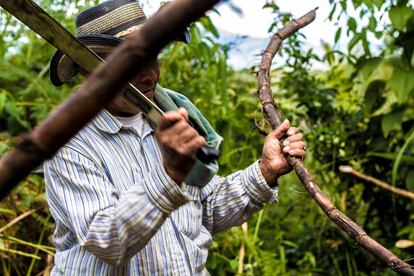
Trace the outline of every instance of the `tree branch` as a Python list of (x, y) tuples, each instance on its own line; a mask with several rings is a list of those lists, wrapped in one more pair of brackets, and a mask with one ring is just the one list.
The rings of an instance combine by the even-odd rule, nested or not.
[(357, 171), (351, 167), (349, 166), (339, 166), (339, 169), (341, 172), (350, 174), (356, 177), (365, 181), (370, 182), (382, 188), (398, 195), (406, 197), (412, 200), (414, 200), (414, 193), (403, 189), (397, 188), (391, 185), (376, 178), (367, 175)]
[[(357, 224), (336, 208), (332, 203), (328, 197), (319, 187), (316, 183), (313, 176), (305, 168), (301, 159), (288, 156), (287, 158), (289, 163), (294, 169), (304, 186), (316, 202), (329, 218), (339, 226), (344, 231), (355, 240), (357, 244), (365, 249), (371, 254), (392, 269), (397, 272), (404, 275), (414, 275), (414, 271), (413, 267), (401, 260), (390, 251), (373, 239)], [(298, 19), (290, 22), (277, 32), (271, 39), (262, 57), (258, 74), (258, 92), (264, 111), (268, 118), (273, 129), (277, 128), (280, 125), (283, 115), (273, 99), (269, 81), (271, 63), (283, 40), (301, 28), (312, 22), (316, 16), (316, 8)]]
[(28, 216), (32, 215), (33, 213), (37, 211), (36, 209), (32, 209), (22, 214), (15, 218), (7, 224), (1, 228), (0, 229), (0, 233), (1, 233), (12, 226), (18, 222), (22, 220)]

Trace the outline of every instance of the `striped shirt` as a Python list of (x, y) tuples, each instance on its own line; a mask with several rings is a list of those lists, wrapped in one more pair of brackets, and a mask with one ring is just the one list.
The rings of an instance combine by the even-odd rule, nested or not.
[(277, 199), (277, 188), (269, 188), (261, 174), (257, 161), (245, 169), (224, 177), (215, 176), (205, 187), (200, 188), (183, 183), (179, 186), (167, 175), (162, 164), (162, 158), (151, 125), (144, 119), (140, 134), (133, 128), (125, 127), (108, 112), (104, 110), (86, 127), (73, 138), (50, 160), (44, 164), (46, 190), (51, 212), (56, 222), (56, 227), (53, 238), (56, 249), (55, 262), (51, 275), (207, 275), (206, 261), (213, 234), (240, 224), (266, 203), (275, 203)]

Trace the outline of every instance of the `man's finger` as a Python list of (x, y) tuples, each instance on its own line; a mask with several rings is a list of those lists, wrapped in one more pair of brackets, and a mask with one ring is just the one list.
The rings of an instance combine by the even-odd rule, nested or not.
[(181, 120), (185, 120), (185, 119), (181, 113), (177, 111), (167, 111), (162, 117), (159, 123), (158, 128), (160, 130), (164, 130), (171, 127), (173, 125), (177, 122)]
[(285, 146), (293, 142), (300, 141), (304, 140), (303, 139), (303, 135), (300, 133), (290, 136), (287, 137), (284, 142), (283, 145), (285, 145)]
[(291, 136), (295, 135), (295, 134), (299, 133), (299, 129), (295, 127), (290, 127), (288, 131), (287, 132), (288, 135)]
[(272, 135), (278, 139), (279, 140), (281, 140), (286, 134), (290, 127), (290, 123), (288, 119), (284, 120), (282, 124), (272, 132)]
[(194, 150), (194, 153), (200, 148), (205, 145), (207, 144), (205, 138), (201, 136), (200, 135), (196, 137), (188, 142), (187, 145), (190, 148)]
[(184, 143), (186, 143), (190, 141), (199, 135), (195, 129), (191, 127), (187, 127), (189, 128), (185, 128), (181, 133), (178, 133), (179, 136), (178, 136), (180, 140)]
[(282, 144), (284, 145), (283, 150), (284, 152), (288, 152), (291, 149), (304, 149), (305, 147), (304, 142), (302, 141), (295, 141), (297, 142), (288, 143), (290, 144), (285, 144), (285, 142)]
[(293, 149), (288, 152), (288, 153), (290, 156), (297, 157), (301, 158), (305, 156), (305, 150), (301, 149)]

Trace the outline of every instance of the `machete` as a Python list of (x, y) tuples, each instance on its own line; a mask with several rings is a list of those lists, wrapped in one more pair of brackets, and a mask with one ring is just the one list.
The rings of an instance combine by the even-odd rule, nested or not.
[[(65, 28), (32, 0), (0, 0), (0, 5), (11, 14), (58, 49), (68, 56), (75, 62), (88, 72), (92, 72), (103, 60), (88, 48), (81, 43)], [(125, 98), (140, 109), (150, 120), (158, 126), (160, 120), (164, 113), (156, 104), (151, 101), (140, 91), (129, 82), (126, 87), (122, 92)], [(219, 151), (215, 148), (204, 146), (198, 150), (196, 155), (198, 159), (204, 163), (209, 163), (219, 158)]]

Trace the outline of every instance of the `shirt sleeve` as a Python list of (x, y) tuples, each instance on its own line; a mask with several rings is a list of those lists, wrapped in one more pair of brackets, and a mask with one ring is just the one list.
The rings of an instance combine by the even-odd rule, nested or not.
[(245, 221), (255, 212), (261, 209), (265, 203), (275, 204), (278, 199), (278, 186), (271, 188), (266, 182), (259, 168), (259, 161), (257, 161), (245, 169), (234, 173), (226, 177), (215, 176), (209, 184), (203, 188), (202, 192), (203, 204), (203, 225), (213, 234), (227, 229), (233, 226), (242, 224)]
[(119, 194), (116, 190), (106, 174), (92, 161), (83, 155), (72, 149), (63, 147), (54, 158), (45, 164), (46, 189), (51, 210), (56, 220), (65, 225), (75, 236), (80, 245), (110, 264), (120, 264), (126, 261), (142, 249), (161, 226), (170, 213), (182, 205), (188, 202), (188, 198), (167, 174), (162, 166), (153, 170), (141, 180), (142, 183), (133, 183), (126, 192)]

